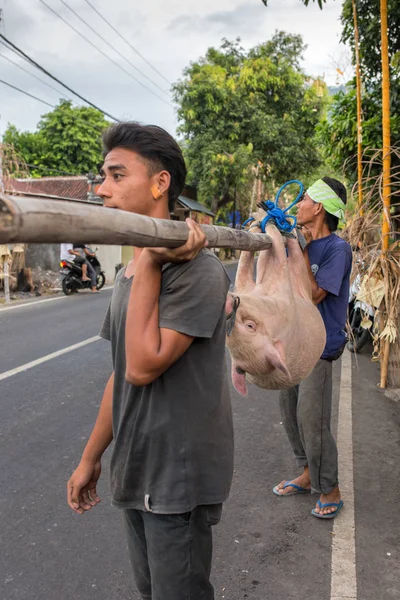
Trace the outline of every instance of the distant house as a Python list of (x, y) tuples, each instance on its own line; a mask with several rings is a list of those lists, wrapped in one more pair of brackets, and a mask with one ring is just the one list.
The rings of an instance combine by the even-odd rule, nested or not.
[(49, 177), (21, 179), (13, 179), (9, 180), (8, 191), (19, 192), (28, 195), (32, 195), (49, 196), (67, 199), (72, 199), (87, 200), (90, 186), (87, 176), (65, 176), (63, 177)]

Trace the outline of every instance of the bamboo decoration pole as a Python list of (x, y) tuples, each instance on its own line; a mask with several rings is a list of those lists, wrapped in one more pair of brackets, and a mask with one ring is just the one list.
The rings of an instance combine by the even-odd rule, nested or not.
[(390, 197), (391, 193), (390, 178), (391, 161), (390, 150), (390, 82), (389, 67), (388, 34), (387, 0), (380, 0), (381, 18), (381, 45), (382, 67), (382, 114), (383, 136), (383, 212), (382, 235), (382, 249), (385, 254), (389, 247), (390, 217)]
[[(127, 245), (141, 247), (178, 247), (186, 242), (189, 230), (186, 223), (170, 220), (156, 219), (123, 211), (108, 208), (82, 201), (72, 201), (30, 196), (23, 197), (0, 195), (0, 244), (15, 243), (83, 243), (119, 245)], [(271, 239), (267, 234), (251, 233), (226, 227), (201, 225), (211, 247), (232, 248), (242, 250), (257, 251), (270, 248), (272, 244)]]
[[(390, 86), (389, 63), (388, 38), (388, 25), (387, 0), (380, 0), (381, 28), (381, 46), (382, 68), (382, 115), (383, 137), (383, 146), (382, 150), (383, 158), (383, 210), (382, 233), (382, 251), (385, 256), (389, 247), (390, 219), (390, 198), (391, 194), (390, 175), (391, 164), (390, 147)], [(390, 347), (389, 341), (383, 341), (383, 351), (381, 357), (381, 369), (380, 388), (386, 388)]]
[(359, 42), (359, 37), (357, 13), (356, 0), (352, 0), (354, 25), (355, 45), (356, 75), (357, 110), (357, 159), (358, 181), (358, 204), (360, 208), (360, 214), (363, 215), (362, 203), (363, 199), (362, 182), (362, 112), (361, 89), (361, 74), (360, 65)]

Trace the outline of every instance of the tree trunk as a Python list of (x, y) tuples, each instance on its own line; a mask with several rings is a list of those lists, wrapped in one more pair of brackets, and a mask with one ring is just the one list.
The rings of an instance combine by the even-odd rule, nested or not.
[[(187, 241), (189, 229), (186, 223), (172, 220), (156, 219), (123, 211), (106, 208), (81, 201), (60, 200), (37, 197), (4, 196), (0, 197), (0, 243), (22, 242), (26, 243), (82, 243), (120, 245), (143, 247), (178, 247)], [(211, 247), (221, 247), (257, 251), (271, 247), (271, 238), (265, 234), (255, 234), (230, 228), (207, 225), (201, 225)]]

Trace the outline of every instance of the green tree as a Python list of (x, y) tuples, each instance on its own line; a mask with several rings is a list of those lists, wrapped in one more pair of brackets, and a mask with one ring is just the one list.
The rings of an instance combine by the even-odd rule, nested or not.
[[(372, 0), (357, 0), (357, 14), (359, 29), (361, 66), (363, 82), (362, 102), (363, 118), (363, 149), (382, 149), (382, 103), (380, 37), (380, 4)], [(347, 84), (345, 92), (341, 91), (333, 97), (333, 101), (326, 117), (319, 128), (320, 140), (327, 158), (336, 169), (343, 168), (347, 177), (352, 183), (356, 181), (357, 171), (355, 155), (357, 151), (356, 94), (355, 80)], [(400, 48), (400, 13), (396, 7), (398, 0), (388, 0), (389, 46), (389, 56), (391, 63), (391, 142), (393, 146), (400, 144), (400, 72), (397, 67)], [(354, 33), (352, 4), (351, 0), (344, 0), (341, 18), (343, 27), (342, 41), (349, 43), (354, 50)], [(381, 168), (377, 164), (372, 174), (378, 174)], [(397, 157), (393, 155), (393, 166), (396, 166)]]
[[(380, 4), (377, 0), (357, 0), (357, 16), (359, 31), (360, 57), (365, 84), (368, 88), (381, 81), (381, 71), (382, 67), (381, 58)], [(400, 44), (400, 13), (398, 0), (387, 0), (388, 14), (388, 32), (389, 56), (392, 64), (391, 75), (391, 85), (398, 89), (400, 74), (399, 66)], [(354, 53), (354, 30), (352, 0), (344, 0), (343, 5), (341, 19), (343, 27), (341, 40), (345, 43), (349, 43)]]
[(240, 45), (239, 39), (233, 42), (225, 40), (219, 49), (209, 48), (205, 57), (190, 65), (184, 72), (183, 79), (174, 86), (175, 99), (178, 105), (179, 131), (184, 137), (184, 149), (189, 168), (189, 180), (197, 185), (203, 202), (211, 202), (215, 211), (232, 202), (234, 194), (249, 188), (249, 182), (254, 176), (254, 169), (260, 160), (262, 164), (262, 173), (269, 183), (281, 182), (304, 173), (308, 173), (317, 167), (320, 161), (315, 139), (315, 128), (326, 104), (327, 92), (324, 84), (306, 76), (299, 65), (304, 47), (301, 36), (277, 32), (271, 40), (246, 52)]
[(32, 176), (40, 175), (40, 166), (44, 164), (43, 159), (45, 148), (43, 137), (37, 132), (21, 132), (13, 125), (8, 125), (8, 126), (3, 136), (3, 143), (14, 148), (20, 159), (22, 158), (24, 162), (30, 165), (39, 167), (38, 169), (33, 169)]
[(36, 176), (48, 175), (51, 170), (64, 172), (72, 174), (84, 174), (97, 169), (101, 159), (101, 134), (108, 124), (102, 113), (90, 107), (73, 107), (70, 101), (62, 100), (56, 108), (42, 117), (35, 132), (19, 132), (14, 125), (9, 125), (3, 137), (3, 142), (13, 145), (16, 151), (24, 160), (27, 164), (38, 166), (32, 173)]
[[(326, 118), (322, 120), (318, 128), (319, 138), (327, 159), (333, 167), (339, 171), (342, 170), (352, 184), (357, 180), (357, 126), (356, 103), (356, 92), (355, 81), (347, 84), (345, 92), (341, 91), (334, 96)], [(363, 145), (368, 155), (368, 148), (372, 151), (382, 147), (381, 90), (379, 86), (368, 86), (364, 91), (362, 100), (363, 110)], [(391, 129), (392, 145), (400, 143), (400, 115), (398, 101), (392, 96), (391, 100), (392, 106)], [(381, 169), (379, 161), (370, 174), (377, 174)]]

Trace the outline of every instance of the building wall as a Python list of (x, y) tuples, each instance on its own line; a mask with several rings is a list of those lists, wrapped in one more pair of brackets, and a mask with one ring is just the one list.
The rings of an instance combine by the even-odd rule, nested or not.
[(123, 263), (125, 267), (126, 266), (127, 266), (129, 262), (133, 259), (133, 247), (129, 246), (122, 246), (121, 249), (121, 263)]
[(60, 244), (28, 244), (26, 250), (26, 265), (31, 268), (39, 267), (44, 270), (59, 271), (60, 251)]
[[(106, 277), (106, 285), (113, 284), (115, 277), (115, 266), (121, 262), (121, 246), (102, 245), (98, 246), (98, 250), (96, 253)], [(95, 249), (96, 245), (92, 247)]]
[[(60, 244), (29, 244), (26, 253), (26, 265), (32, 268), (39, 267), (44, 270), (51, 270), (56, 272), (60, 269), (59, 265), (60, 257)], [(121, 263), (121, 246), (101, 245), (98, 247), (97, 256), (105, 273), (107, 284), (113, 283), (115, 278), (115, 265)], [(95, 250), (96, 245), (91, 245)]]

